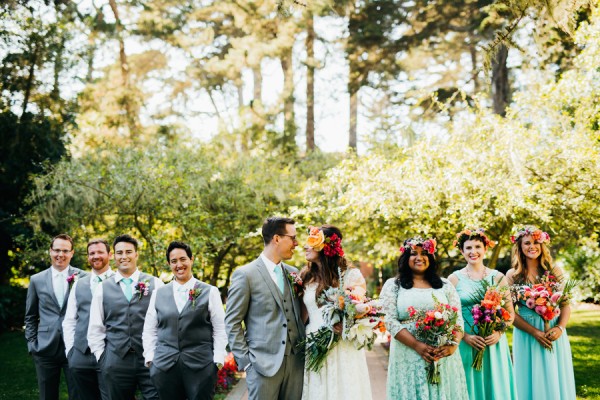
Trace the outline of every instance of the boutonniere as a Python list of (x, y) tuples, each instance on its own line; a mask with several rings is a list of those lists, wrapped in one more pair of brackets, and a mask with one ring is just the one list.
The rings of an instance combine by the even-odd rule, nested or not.
[(196, 283), (194, 287), (195, 288), (190, 289), (188, 293), (188, 299), (191, 303), (192, 305), (192, 309), (195, 309), (197, 299), (203, 290), (199, 288), (199, 283)]
[(68, 284), (68, 288), (71, 289), (73, 285), (79, 278), (79, 272), (74, 272), (73, 274), (69, 275), (66, 279), (66, 280)]
[(143, 296), (147, 296), (149, 293), (150, 282), (147, 280), (142, 280), (144, 281), (139, 281), (135, 286), (135, 290), (138, 295), (140, 300), (141, 300)]
[(299, 273), (295, 272), (288, 272), (287, 275), (289, 281), (291, 286), (294, 288), (294, 295), (299, 295), (299, 294), (303, 289), (303, 282), (299, 275)]

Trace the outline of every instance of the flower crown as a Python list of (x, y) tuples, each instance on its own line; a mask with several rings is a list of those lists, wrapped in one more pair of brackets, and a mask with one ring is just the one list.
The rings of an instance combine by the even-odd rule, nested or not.
[(550, 242), (550, 236), (547, 232), (543, 232), (543, 231), (533, 226), (528, 226), (517, 229), (516, 234), (512, 235), (510, 239), (512, 243), (516, 243), (520, 238), (524, 236), (531, 235), (534, 241), (541, 243), (545, 243)]
[(418, 246), (420, 246), (426, 251), (430, 254), (435, 254), (437, 242), (434, 238), (424, 239), (418, 236), (416, 237), (405, 240), (403, 244), (399, 249), (401, 254), (404, 254), (404, 252), (414, 249)]
[(343, 258), (344, 254), (341, 243), (342, 240), (334, 233), (329, 237), (325, 237), (324, 232), (317, 227), (309, 226), (308, 229), (309, 236), (306, 243), (310, 247), (312, 247), (315, 251), (319, 251), (323, 250), (324, 254), (329, 257), (337, 255)]
[(453, 241), (453, 246), (461, 250), (459, 245), (462, 241), (463, 244), (465, 241), (475, 237), (475, 238), (480, 237), (483, 241), (486, 247), (492, 248), (497, 244), (488, 238), (483, 228), (475, 228), (473, 229), (469, 228), (465, 228), (464, 230), (456, 234), (457, 239)]

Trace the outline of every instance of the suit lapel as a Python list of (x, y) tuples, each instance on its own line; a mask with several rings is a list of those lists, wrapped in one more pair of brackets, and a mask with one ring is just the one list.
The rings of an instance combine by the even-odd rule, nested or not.
[(266, 266), (259, 256), (256, 263), (257, 268), (263, 279), (263, 280), (270, 291), (272, 295), (281, 309), (283, 309), (283, 297), (280, 290), (276, 285), (271, 276)]

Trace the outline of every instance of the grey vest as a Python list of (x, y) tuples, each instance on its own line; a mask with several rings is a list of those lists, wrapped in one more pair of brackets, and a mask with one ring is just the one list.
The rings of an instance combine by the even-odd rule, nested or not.
[(75, 295), (77, 303), (76, 318), (76, 322), (74, 342), (73, 346), (81, 352), (85, 354), (88, 350), (87, 335), (89, 321), (91, 300), (92, 300), (90, 274), (78, 280)]
[(116, 281), (114, 277), (105, 281), (102, 285), (103, 289), (103, 298), (104, 324), (106, 328), (106, 342), (107, 348), (123, 359), (131, 348), (141, 357), (143, 353), (142, 334), (145, 317), (149, 304), (151, 293), (155, 288), (153, 276), (140, 272), (139, 281), (149, 281), (149, 290), (147, 295), (141, 296), (133, 289), (134, 292), (130, 302), (128, 302), (120, 286)]
[(153, 363), (160, 370), (167, 371), (181, 358), (184, 365), (191, 369), (198, 370), (213, 362), (214, 350), (213, 346), (212, 327), (209, 310), (209, 295), (211, 286), (202, 282), (197, 282), (195, 288), (201, 290), (193, 306), (189, 300), (179, 314), (173, 295), (173, 284), (169, 283), (157, 290), (155, 307), (157, 314), (158, 329), (157, 334), (157, 343)]
[[(284, 292), (283, 297), (284, 313), (286, 318), (287, 332), (287, 341), (285, 351), (285, 355), (295, 354), (297, 351), (295, 348), (298, 338), (298, 333), (295, 316), (293, 308), (294, 304), (294, 299), (291, 292), (287, 280), (284, 274)], [(284, 273), (287, 274), (287, 272), (284, 268)]]

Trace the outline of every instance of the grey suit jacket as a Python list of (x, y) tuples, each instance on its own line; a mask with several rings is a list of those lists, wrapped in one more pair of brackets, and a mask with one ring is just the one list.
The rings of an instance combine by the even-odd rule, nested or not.
[[(281, 345), (282, 338), (287, 338), (288, 330), (292, 330), (292, 336), (297, 338), (296, 343), (290, 343), (294, 348), (305, 336), (304, 325), (301, 320), (300, 305), (298, 298), (294, 296), (292, 302), (295, 321), (286, 321), (284, 302), (278, 287), (273, 281), (264, 263), (260, 257), (254, 261), (237, 269), (232, 276), (227, 300), (225, 321), (229, 344), (236, 360), (239, 370), (243, 370), (250, 363), (262, 376), (273, 376), (281, 367), (286, 347)], [(297, 268), (284, 264), (286, 272), (298, 272)], [(293, 294), (293, 289), (288, 279), (283, 280)], [(245, 331), (242, 326), (243, 321), (245, 325)]]
[[(29, 353), (36, 355), (47, 357), (51, 357), (56, 355), (60, 351), (64, 352), (62, 332), (62, 324), (67, 306), (67, 301), (71, 288), (68, 287), (62, 307), (60, 307), (54, 293), (52, 282), (52, 267), (47, 269), (32, 276), (30, 282), (27, 293), (25, 317), (25, 336), (27, 341)], [(77, 268), (68, 266), (68, 276), (76, 272), (80, 278), (88, 274)]]

